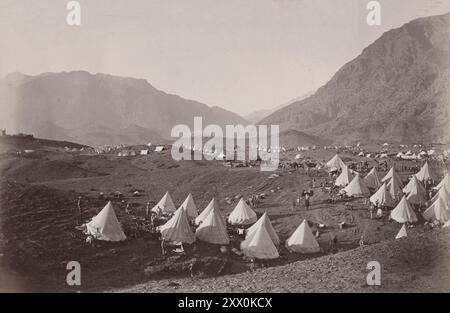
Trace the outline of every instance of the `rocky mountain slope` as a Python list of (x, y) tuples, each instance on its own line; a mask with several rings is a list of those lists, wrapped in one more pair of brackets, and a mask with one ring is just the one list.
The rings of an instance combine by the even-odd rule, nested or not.
[(0, 126), (17, 131), (32, 133), (38, 136), (54, 139), (67, 140), (93, 145), (98, 144), (112, 144), (123, 142), (130, 144), (170, 138), (170, 132), (173, 126), (179, 124), (193, 125), (194, 116), (202, 116), (204, 124), (214, 123), (219, 125), (234, 124), (247, 124), (245, 120), (236, 114), (217, 107), (210, 107), (201, 103), (165, 93), (155, 88), (143, 79), (126, 78), (102, 74), (93, 74), (83, 71), (57, 73), (45, 73), (34, 77), (16, 73), (10, 74), (0, 81)]
[(309, 98), (294, 103), (268, 116), (261, 122), (271, 124), (280, 124), (281, 129), (295, 129), (323, 137), (327, 137), (343, 142), (358, 140), (423, 141), (450, 142), (450, 129), (447, 125), (450, 112), (450, 13), (444, 15), (417, 19), (399, 28), (387, 32), (352, 61), (346, 64), (334, 75), (330, 81)]
[(252, 123), (256, 124), (262, 120), (266, 117), (275, 112), (291, 104), (302, 100), (314, 94), (314, 92), (310, 92), (305, 95), (300, 97), (297, 97), (286, 103), (283, 103), (271, 109), (266, 109), (258, 110), (254, 111), (249, 114), (244, 116), (245, 119)]

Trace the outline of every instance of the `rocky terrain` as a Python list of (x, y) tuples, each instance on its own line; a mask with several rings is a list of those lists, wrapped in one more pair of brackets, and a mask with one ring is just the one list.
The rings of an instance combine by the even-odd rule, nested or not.
[[(276, 267), (258, 269), (224, 277), (201, 279), (190, 278), (152, 281), (129, 288), (114, 290), (124, 292), (201, 292), (224, 293), (232, 292), (237, 293), (258, 293), (273, 292), (278, 293), (345, 292), (450, 292), (450, 269), (448, 259), (450, 255), (448, 247), (450, 243), (450, 228), (394, 241), (390, 241), (363, 247), (333, 255), (326, 256)], [(381, 266), (381, 286), (369, 286), (366, 281), (367, 275), (373, 268), (367, 269), (367, 264), (372, 261), (378, 261)]]
[(450, 111), (450, 60), (450, 13), (444, 15), (417, 19), (399, 28), (388, 31), (363, 51), (357, 58), (346, 64), (332, 77), (330, 81), (309, 98), (294, 103), (277, 111), (264, 119), (262, 123), (279, 124), (282, 130), (295, 129), (309, 134), (328, 138), (342, 142), (349, 142), (357, 140), (386, 140), (408, 142), (419, 140), (435, 142), (448, 142), (450, 138), (450, 129), (447, 125)]
[(5, 127), (12, 133), (18, 132), (31, 133), (38, 137), (72, 141), (90, 145), (116, 144), (125, 142), (132, 144), (169, 139), (173, 125), (182, 124), (193, 126), (194, 116), (202, 116), (204, 125), (217, 124), (221, 126), (228, 124), (248, 124), (245, 120), (238, 115), (218, 107), (210, 107), (202, 103), (184, 99), (176, 95), (171, 95), (157, 89), (143, 79), (126, 78), (103, 74), (92, 74), (82, 71), (58, 73), (45, 73), (35, 76), (13, 73), (0, 80), (0, 126)]
[[(7, 291), (177, 291), (363, 291), (372, 289), (364, 287), (365, 267), (370, 260), (378, 260), (383, 265), (386, 284), (376, 290), (385, 291), (416, 290), (444, 291), (448, 289), (445, 259), (448, 255), (448, 231), (431, 230), (420, 225), (408, 231), (410, 238), (398, 241), (392, 240), (402, 225), (383, 219), (371, 219), (361, 199), (351, 200), (351, 210), (342, 202), (331, 204), (327, 202), (328, 194), (315, 187), (310, 210), (305, 210), (304, 206), (293, 209), (292, 202), (303, 190), (311, 189), (311, 178), (302, 170), (278, 170), (274, 172), (262, 172), (257, 168), (231, 168), (218, 161), (173, 161), (169, 150), (131, 157), (118, 157), (116, 152), (96, 155), (88, 151), (65, 151), (66, 143), (44, 141), (41, 146), (35, 143), (33, 153), (0, 152), (0, 274), (6, 278), (0, 281), (0, 290)], [(243, 238), (230, 228), (231, 244), (228, 253), (222, 253), (219, 247), (199, 242), (187, 248), (187, 254), (163, 256), (157, 235), (145, 229), (144, 211), (147, 201), (155, 204), (168, 189), (176, 206), (180, 205), (190, 191), (201, 211), (214, 196), (223, 215), (230, 213), (240, 198), (263, 193), (265, 197), (255, 209), (259, 217), (266, 211), (281, 240), (285, 241), (305, 218), (310, 222), (314, 231), (319, 223), (325, 225), (318, 240), (323, 252), (312, 255), (292, 254), (280, 246), (280, 259), (261, 263), (255, 273), (249, 273), (249, 263), (230, 249), (238, 248)], [(95, 216), (108, 200), (112, 200), (117, 215), (124, 228), (127, 240), (119, 243), (97, 242), (92, 247), (85, 242), (85, 236), (75, 227)], [(79, 289), (66, 285), (66, 264), (73, 260), (80, 262), (83, 272), (82, 285)], [(330, 159), (336, 151), (320, 149), (301, 152), (306, 159), (321, 161)], [(28, 147), (29, 143), (24, 138), (13, 141), (16, 152)], [(343, 152), (342, 157), (349, 165), (363, 159)], [(115, 195), (121, 192), (124, 200), (131, 205), (131, 214), (125, 214), (124, 205)], [(294, 160), (296, 151), (281, 154), (282, 161)], [(78, 196), (82, 196), (83, 217), (79, 216), (76, 204)], [(317, 186), (329, 178), (325, 172), (315, 179)], [(361, 235), (365, 236), (367, 247), (357, 248)], [(339, 243), (337, 251), (331, 244), (332, 236), (337, 236)], [(189, 279), (189, 264), (194, 264), (194, 280)], [(401, 176), (405, 181), (410, 172), (404, 172)], [(339, 228), (341, 222), (346, 222), (347, 227)], [(101, 191), (106, 199), (98, 199)], [(418, 165), (410, 161), (404, 161), (410, 165)]]

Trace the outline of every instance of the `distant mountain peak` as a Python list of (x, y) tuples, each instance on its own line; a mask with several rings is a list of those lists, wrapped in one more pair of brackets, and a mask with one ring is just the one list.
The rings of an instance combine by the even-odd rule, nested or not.
[(364, 49), (360, 55), (340, 68), (334, 76), (311, 97), (294, 103), (273, 113), (264, 119), (263, 123), (280, 125), (281, 129), (296, 129), (310, 134), (334, 139), (343, 142), (357, 140), (426, 141), (450, 141), (450, 128), (446, 126), (450, 113), (450, 39), (450, 14), (443, 15), (417, 19), (398, 28), (385, 33), (371, 45)]
[(193, 125), (194, 116), (203, 116), (204, 123), (221, 125), (234, 124), (247, 124), (246, 120), (234, 113), (218, 107), (211, 107), (197, 101), (185, 99), (177, 95), (168, 94), (153, 87), (147, 80), (116, 76), (101, 73), (93, 74), (83, 70), (57, 73), (45, 73), (35, 76), (27, 76), (19, 73), (11, 74), (0, 80), (0, 111), (5, 113), (0, 116), (0, 125), (5, 125), (8, 129), (35, 134), (37, 136), (47, 136), (52, 139), (70, 140), (91, 145), (114, 143), (140, 143), (135, 140), (143, 140), (145, 144), (153, 139), (168, 139), (173, 126), (180, 124)]

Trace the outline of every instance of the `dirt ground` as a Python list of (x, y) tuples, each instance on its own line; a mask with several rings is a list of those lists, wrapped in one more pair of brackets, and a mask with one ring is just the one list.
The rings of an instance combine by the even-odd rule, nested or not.
[[(130, 288), (112, 290), (116, 292), (179, 292), (248, 293), (280, 292), (284, 293), (327, 292), (450, 292), (450, 268), (449, 259), (450, 229), (442, 229), (431, 232), (411, 235), (407, 238), (370, 245), (343, 252), (269, 268), (261, 268), (243, 273), (204, 279), (192, 278), (150, 281)], [(367, 276), (372, 269), (367, 269), (367, 264), (372, 261), (378, 261), (381, 266), (381, 286), (368, 286), (366, 282)]]
[[(5, 279), (0, 280), (0, 291), (57, 291), (64, 292), (87, 291), (203, 291), (252, 292), (273, 291), (277, 292), (318, 291), (420, 291), (447, 291), (449, 286), (445, 258), (448, 254), (448, 231), (427, 230), (422, 225), (409, 230), (407, 240), (392, 240), (402, 226), (386, 219), (372, 220), (361, 199), (352, 200), (352, 210), (346, 209), (344, 203), (328, 204), (328, 195), (315, 187), (310, 209), (306, 211), (304, 206), (293, 209), (292, 202), (302, 190), (310, 189), (311, 178), (302, 170), (281, 170), (274, 172), (279, 176), (272, 178), (273, 172), (262, 172), (255, 168), (230, 168), (217, 161), (173, 161), (169, 151), (134, 157), (119, 157), (115, 154), (98, 155), (79, 152), (68, 152), (44, 147), (30, 154), (2, 153), (0, 157), (0, 272)], [(317, 224), (325, 224), (318, 242), (324, 251), (314, 255), (290, 254), (281, 246), (280, 259), (260, 264), (261, 268), (249, 273), (249, 265), (241, 256), (231, 252), (221, 253), (219, 247), (203, 243), (196, 243), (187, 249), (187, 254), (163, 256), (157, 235), (144, 231), (144, 210), (146, 201), (157, 203), (168, 189), (177, 208), (190, 192), (198, 208), (203, 209), (215, 196), (224, 215), (232, 211), (241, 196), (246, 197), (264, 192), (266, 196), (255, 210), (259, 216), (267, 212), (281, 240), (286, 240), (304, 219), (312, 222), (314, 231)], [(128, 239), (121, 243), (96, 242), (94, 246), (86, 245), (85, 238), (75, 227), (88, 220), (100, 211), (108, 199), (97, 199), (100, 192), (113, 201), (116, 213), (123, 226)], [(386, 279), (380, 288), (365, 287), (365, 268), (369, 260), (380, 260)], [(76, 288), (66, 285), (67, 262), (77, 260), (82, 267), (82, 285)], [(300, 153), (310, 158), (321, 161), (330, 159), (336, 151), (319, 149)], [(112, 195), (117, 191), (123, 193), (126, 202), (132, 204), (132, 214), (125, 214), (124, 205)], [(331, 235), (338, 235), (339, 251), (331, 250)], [(238, 248), (242, 238), (232, 232), (231, 247)], [(82, 198), (83, 216), (79, 217), (76, 204), (80, 194)], [(349, 154), (343, 154), (345, 162), (363, 159)], [(364, 233), (368, 246), (359, 248), (358, 241)], [(292, 161), (297, 152), (292, 151), (281, 156)], [(189, 278), (189, 264), (194, 264), (194, 279)], [(317, 186), (328, 177), (324, 172), (316, 181)], [(345, 221), (348, 226), (341, 230), (338, 225)], [(401, 174), (405, 181), (410, 173), (406, 172)], [(135, 190), (140, 191), (140, 196), (132, 196)]]

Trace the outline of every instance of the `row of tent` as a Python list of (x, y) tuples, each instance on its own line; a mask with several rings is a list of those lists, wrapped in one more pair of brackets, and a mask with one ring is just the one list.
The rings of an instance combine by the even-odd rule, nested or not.
[[(228, 222), (232, 225), (248, 225), (254, 223), (257, 219), (256, 213), (247, 205), (245, 201), (241, 198), (237, 205), (228, 217)], [(200, 224), (216, 206), (215, 199), (213, 198), (204, 210), (199, 214), (193, 198), (190, 193), (179, 208), (182, 208), (186, 213), (188, 220), (194, 220), (195, 224)], [(153, 207), (151, 211), (158, 214), (160, 213), (171, 214), (176, 212), (177, 210), (171, 197), (169, 192), (166, 192), (159, 202)]]
[[(370, 195), (370, 189), (379, 188), (369, 199), (371, 203), (394, 208), (391, 212), (391, 218), (400, 223), (412, 223), (417, 222), (417, 217), (410, 205), (422, 205), (426, 203), (428, 195), (423, 183), (430, 179), (434, 181), (436, 177), (430, 168), (428, 162), (423, 165), (419, 172), (412, 176), (407, 185), (403, 186), (401, 179), (393, 167), (389, 171), (382, 179), (379, 179), (376, 169), (374, 168), (362, 179), (358, 173), (348, 168), (337, 155), (326, 164), (330, 168), (339, 168), (343, 170), (334, 183), (338, 186), (346, 186), (342, 189), (350, 196), (366, 196)], [(449, 221), (450, 217), (450, 175), (447, 173), (441, 182), (435, 187), (438, 191), (434, 197), (430, 201), (431, 205), (421, 214), (426, 221), (438, 221), (445, 223)], [(399, 201), (397, 205), (394, 204)]]
[[(147, 155), (151, 154), (149, 149), (144, 149), (137, 152), (133, 150), (125, 150), (118, 152), (117, 156), (125, 157), (128, 156)], [(156, 152), (160, 152), (164, 150), (164, 146), (156, 146), (154, 151)]]
[[(229, 237), (227, 232), (226, 223), (213, 198), (206, 208), (197, 216), (193, 218), (195, 223), (198, 227), (194, 234), (191, 230), (188, 220), (188, 214), (189, 210), (185, 210), (185, 204), (180, 207), (169, 221), (160, 228), (161, 235), (166, 240), (180, 242), (193, 243), (196, 239), (213, 244), (225, 245), (229, 244)], [(257, 221), (257, 214), (247, 205), (242, 197), (228, 218), (228, 222), (232, 225), (253, 225), (246, 230), (245, 240), (241, 242), (240, 246), (242, 251), (246, 256), (261, 259), (273, 259), (279, 257), (277, 246), (280, 242), (279, 238), (266, 212)], [(289, 238), (286, 242), (286, 246), (291, 252), (308, 253), (315, 253), (320, 251), (320, 248), (306, 221), (304, 221)], [(184, 203), (189, 203), (187, 199)], [(187, 198), (192, 199), (191, 195)]]
[[(213, 199), (194, 221), (198, 226), (194, 233), (191, 228), (187, 212), (184, 205), (186, 202), (176, 210), (174, 214), (159, 230), (163, 239), (168, 241), (192, 244), (197, 240), (218, 245), (228, 245), (230, 241), (225, 220)], [(280, 244), (280, 240), (266, 212), (256, 221), (256, 215), (242, 199), (230, 215), (230, 219), (249, 222), (253, 225), (246, 230), (245, 238), (240, 245), (243, 254), (251, 258), (264, 259), (274, 259), (279, 257), (277, 246)], [(101, 240), (112, 241), (121, 241), (127, 239), (113, 209), (112, 202), (108, 203), (86, 226), (87, 233)], [(285, 246), (290, 251), (300, 253), (318, 253), (321, 249), (305, 219), (286, 241)]]

